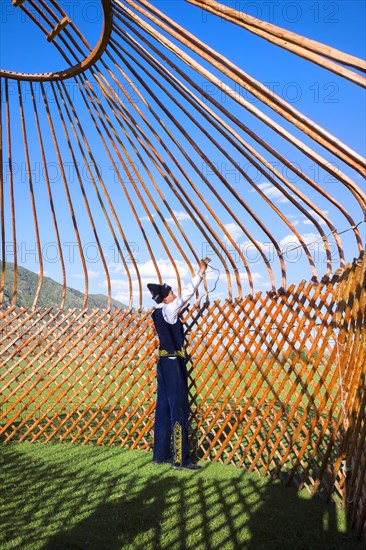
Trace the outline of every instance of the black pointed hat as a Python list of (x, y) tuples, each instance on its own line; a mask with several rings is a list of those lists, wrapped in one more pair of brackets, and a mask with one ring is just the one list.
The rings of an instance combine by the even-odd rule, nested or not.
[(170, 286), (165, 283), (163, 284), (157, 284), (149, 283), (151, 284), (147, 284), (147, 286), (152, 296), (152, 298), (156, 303), (160, 304), (169, 294), (171, 290), (172, 290)]

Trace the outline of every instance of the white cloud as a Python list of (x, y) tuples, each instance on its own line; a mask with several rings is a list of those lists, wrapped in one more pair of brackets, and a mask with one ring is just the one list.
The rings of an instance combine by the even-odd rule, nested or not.
[[(151, 221), (150, 217), (146, 215), (147, 216), (142, 216), (138, 219), (140, 219), (140, 221), (144, 221), (151, 222)], [(153, 219), (156, 215), (155, 213), (150, 215)]]
[[(130, 301), (130, 291), (129, 282), (127, 278), (122, 279), (112, 279), (111, 282), (112, 294), (113, 298), (124, 304), (128, 305)], [(137, 279), (132, 280), (132, 289), (133, 295), (136, 301), (139, 294), (139, 288)], [(98, 285), (103, 289), (107, 289), (107, 282), (103, 281)], [(143, 295), (149, 295), (148, 289), (146, 289), (146, 285), (142, 285)], [(137, 307), (138, 303), (134, 303), (135, 307)]]
[[(251, 272), (252, 281), (253, 281), (254, 290), (262, 290), (270, 288), (271, 286), (270, 281), (269, 283), (268, 278), (264, 279), (262, 274), (258, 272)], [(244, 271), (239, 273), (242, 281), (245, 282), (249, 282), (249, 278), (247, 273), (248, 272)]]
[(279, 203), (288, 203), (289, 201), (284, 195), (281, 191), (281, 190), (276, 187), (268, 182), (265, 182), (258, 185), (258, 186), (265, 195), (270, 199), (272, 199)]
[[(173, 212), (178, 222), (186, 221), (187, 220), (191, 220), (191, 217), (187, 212), (183, 211), (177, 211), (173, 209)], [(166, 218), (166, 221), (169, 223), (175, 223), (175, 221), (171, 216), (170, 218)]]
[[(162, 278), (176, 278), (176, 272), (170, 260), (168, 259), (158, 259), (157, 264), (161, 274)], [(139, 262), (138, 267), (141, 277), (150, 277), (156, 278), (156, 272), (155, 267), (151, 259), (147, 262), (140, 264)], [(175, 260), (176, 267), (179, 273), (182, 278), (189, 276), (190, 274), (187, 264), (181, 260)]]
[(91, 279), (95, 279), (99, 277), (101, 273), (102, 272), (98, 271), (89, 270), (88, 273), (89, 278)]
[(126, 273), (124, 266), (121, 261), (120, 263), (110, 263), (108, 266), (109, 272), (111, 273), (125, 275)]
[[(113, 298), (123, 303), (129, 303), (129, 283), (125, 270), (122, 265), (111, 264), (114, 266), (114, 274), (119, 276), (111, 279), (112, 292)], [(137, 264), (140, 273), (143, 298), (145, 302), (151, 301), (151, 295), (147, 288), (147, 284), (151, 282), (158, 282), (158, 277), (153, 262), (150, 260), (146, 262)], [(177, 278), (175, 270), (170, 259), (160, 259), (157, 262), (163, 281), (176, 290), (177, 288)], [(181, 284), (183, 288), (191, 280), (192, 275), (187, 264), (181, 260), (174, 260), (181, 280)], [(137, 277), (134, 269), (131, 264), (131, 274), (133, 294), (136, 300), (139, 294), (139, 287)], [(217, 271), (208, 269), (206, 273), (206, 278), (209, 284), (217, 279), (218, 275)], [(107, 286), (107, 282), (103, 281), (98, 285), (104, 290)], [(198, 264), (191, 264), (195, 274), (198, 270)], [(202, 293), (204, 287), (202, 283), (200, 286), (200, 293)]]
[[(172, 263), (169, 259), (160, 259), (156, 262), (162, 277), (166, 283), (173, 282), (176, 286), (176, 272)], [(157, 280), (157, 273), (154, 264), (152, 260), (142, 263), (138, 262), (137, 266), (141, 279), (148, 281)], [(175, 260), (178, 272), (182, 280), (191, 278), (191, 273), (186, 263), (181, 260)], [(123, 278), (113, 280), (117, 285), (125, 280), (126, 271), (122, 264), (110, 264), (110, 271), (114, 273), (123, 276)], [(130, 272), (133, 279), (136, 279), (136, 273), (132, 264), (130, 264)], [(197, 266), (193, 265), (193, 269), (197, 269)]]
[[(99, 271), (89, 270), (87, 271), (88, 277), (88, 279), (94, 279), (98, 278), (101, 274), (101, 272)], [(83, 271), (79, 273), (73, 273), (72, 276), (77, 279), (84, 279), (84, 273)]]
[[(242, 230), (239, 226), (239, 225), (233, 222), (231, 222), (224, 225), (224, 226), (227, 231), (231, 236), (234, 241), (238, 242), (243, 235), (244, 234)], [(224, 234), (222, 238), (226, 242), (230, 242), (227, 236)]]
[[(191, 217), (187, 212), (183, 211), (178, 211), (173, 209), (173, 212), (175, 217), (178, 222), (181, 222), (186, 221), (191, 219)], [(151, 222), (151, 221), (150, 217), (146, 215), (147, 216), (142, 216), (140, 217), (140, 221), (144, 221)], [(167, 223), (175, 223), (175, 219), (172, 218), (174, 217), (166, 217), (165, 219)], [(156, 213), (155, 213), (151, 215), (153, 219), (154, 218), (156, 217)]]
[[(261, 273), (257, 272), (251, 272), (251, 275), (254, 282), (259, 282), (263, 277)], [(244, 272), (240, 272), (240, 277), (245, 280), (247, 280), (249, 279), (248, 275), (246, 271), (242, 271)]]
[(287, 219), (294, 227), (299, 225), (299, 215), (293, 214), (285, 214), (285, 216)]
[[(288, 252), (302, 245), (296, 235), (290, 234), (284, 237), (279, 243), (282, 250), (288, 251)], [(319, 248), (323, 249), (323, 243), (321, 238), (319, 234), (311, 233), (307, 233), (301, 235), (306, 245), (314, 244), (316, 243)]]

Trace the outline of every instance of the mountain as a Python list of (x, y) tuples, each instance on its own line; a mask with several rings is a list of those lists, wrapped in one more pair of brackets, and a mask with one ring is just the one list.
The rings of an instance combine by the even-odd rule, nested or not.
[[(17, 289), (17, 306), (22, 307), (32, 306), (38, 283), (38, 274), (35, 273), (23, 267), (18, 266)], [(60, 307), (63, 286), (49, 277), (44, 277), (38, 301), (37, 302), (37, 307)], [(6, 265), (5, 287), (3, 299), (1, 306), (5, 308), (11, 306), (13, 287), (14, 264), (8, 262)], [(67, 309), (72, 308), (83, 308), (84, 294), (76, 289), (67, 287), (64, 307)], [(89, 294), (87, 304), (87, 308), (106, 308), (108, 299), (104, 294)], [(129, 307), (113, 299), (111, 299), (111, 309), (121, 308), (125, 309)]]

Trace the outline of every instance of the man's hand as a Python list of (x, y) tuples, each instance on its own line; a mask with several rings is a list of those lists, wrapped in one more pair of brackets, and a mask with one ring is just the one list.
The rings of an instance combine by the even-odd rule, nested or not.
[(212, 258), (206, 257), (199, 261), (199, 272), (202, 276), (205, 273), (208, 265)]

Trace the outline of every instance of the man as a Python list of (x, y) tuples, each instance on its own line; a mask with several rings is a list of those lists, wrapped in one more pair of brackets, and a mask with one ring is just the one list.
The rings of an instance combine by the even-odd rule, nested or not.
[(153, 299), (158, 305), (152, 314), (152, 318), (160, 340), (159, 357), (157, 368), (157, 396), (154, 431), (154, 445), (153, 460), (154, 464), (165, 463), (172, 463), (174, 469), (180, 469), (197, 470), (199, 466), (191, 462), (189, 455), (188, 438), (188, 424), (189, 410), (187, 376), (187, 371), (185, 361), (184, 338), (183, 327), (179, 314), (194, 294), (202, 280), (211, 259), (207, 257), (199, 261), (199, 270), (190, 283), (182, 292), (180, 296), (176, 296), (168, 284), (147, 284)]

